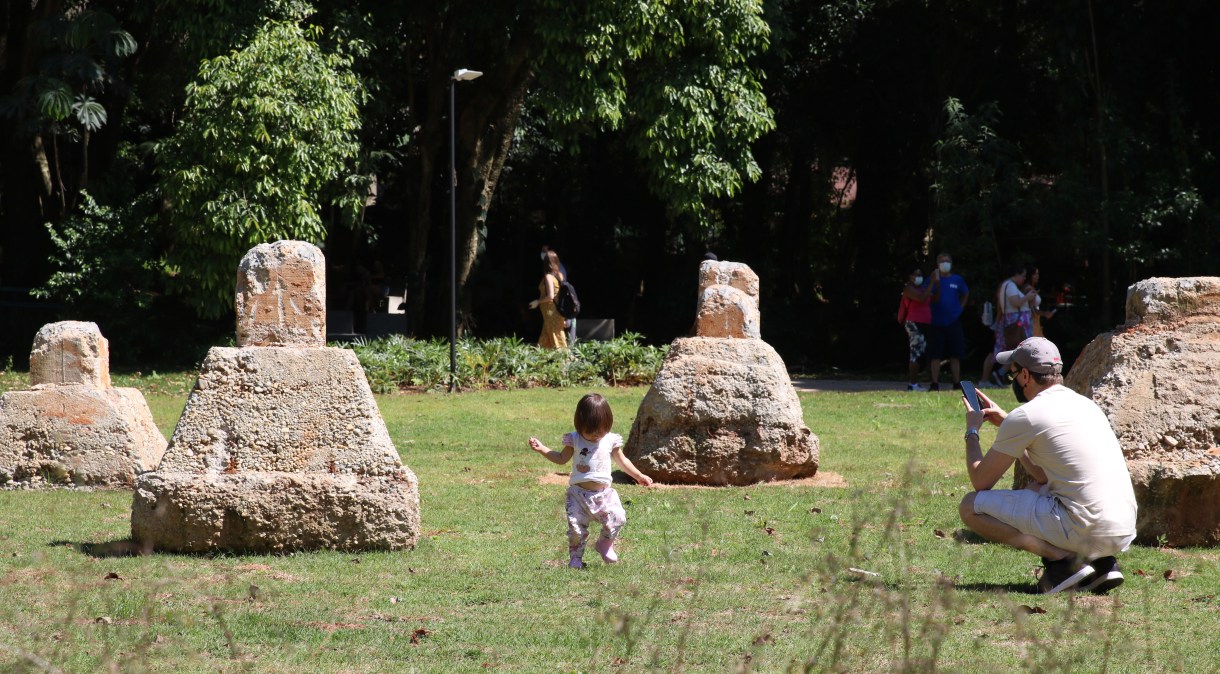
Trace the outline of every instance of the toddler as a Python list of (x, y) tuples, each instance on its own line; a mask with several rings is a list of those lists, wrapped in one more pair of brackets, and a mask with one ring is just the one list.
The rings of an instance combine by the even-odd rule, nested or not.
[(575, 431), (563, 435), (563, 451), (550, 450), (536, 438), (529, 438), (530, 447), (554, 463), (563, 464), (575, 457), (566, 497), (570, 567), (583, 568), (583, 556), (590, 522), (595, 520), (601, 523), (602, 529), (595, 548), (607, 564), (619, 561), (613, 546), (626, 520), (619, 496), (611, 486), (611, 458), (640, 485), (651, 486), (654, 480), (640, 472), (622, 452), (623, 440), (619, 434), (609, 432), (613, 423), (613, 414), (607, 401), (599, 394), (589, 393), (578, 402), (574, 417)]

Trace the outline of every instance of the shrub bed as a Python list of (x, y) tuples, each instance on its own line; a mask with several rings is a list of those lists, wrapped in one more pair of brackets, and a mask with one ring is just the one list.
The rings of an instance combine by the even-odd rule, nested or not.
[[(463, 339), (457, 343), (455, 385), (462, 390), (509, 389), (534, 387), (611, 386), (651, 384), (668, 350), (668, 346), (653, 347), (642, 344), (640, 335), (628, 332), (610, 341), (580, 341), (568, 351), (542, 349), (517, 337), (508, 337), (485, 340)], [(448, 387), (450, 366), (448, 341), (444, 339), (421, 340), (395, 335), (371, 340), (361, 340), (343, 345), (356, 353), (374, 392), (389, 393), (405, 390), (442, 390)]]

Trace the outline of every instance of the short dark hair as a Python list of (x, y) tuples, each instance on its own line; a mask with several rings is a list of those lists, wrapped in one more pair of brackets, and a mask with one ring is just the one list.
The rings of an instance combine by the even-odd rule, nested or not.
[(577, 406), (573, 421), (575, 429), (583, 436), (602, 434), (609, 432), (613, 425), (613, 413), (608, 402), (601, 394), (589, 393), (582, 397)]
[(1063, 376), (1061, 372), (1054, 372), (1042, 374), (1030, 371), (1030, 373), (1036, 383), (1040, 386), (1047, 386), (1061, 384), (1063, 383)]
[(1014, 378), (1019, 371), (1024, 370), (1028, 371), (1035, 382), (1040, 386), (1047, 386), (1063, 384), (1063, 377), (1062, 372), (1038, 373), (1023, 367), (1016, 363), (1012, 363), (1017, 369), (1013, 374)]

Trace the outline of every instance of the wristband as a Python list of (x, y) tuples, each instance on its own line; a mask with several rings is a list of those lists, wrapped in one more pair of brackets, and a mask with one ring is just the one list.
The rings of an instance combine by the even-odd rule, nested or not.
[(973, 437), (977, 440), (980, 436), (979, 429), (972, 428), (968, 428), (963, 437), (967, 440)]

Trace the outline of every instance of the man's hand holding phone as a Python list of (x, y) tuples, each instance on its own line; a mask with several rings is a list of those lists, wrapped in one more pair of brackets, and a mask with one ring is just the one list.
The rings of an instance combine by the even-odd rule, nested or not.
[(980, 428), (984, 420), (996, 426), (1001, 425), (1008, 414), (980, 390), (975, 389), (971, 386), (980, 406), (977, 410), (973, 408), (965, 393), (966, 382), (963, 382), (963, 403), (967, 410), (966, 420), (968, 428)]

